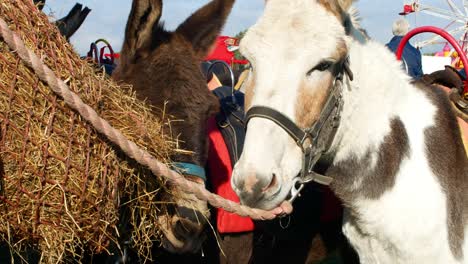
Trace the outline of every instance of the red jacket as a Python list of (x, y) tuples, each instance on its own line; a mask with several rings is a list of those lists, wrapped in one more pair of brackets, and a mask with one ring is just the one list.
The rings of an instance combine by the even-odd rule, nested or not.
[[(207, 130), (209, 141), (209, 148), (207, 166), (208, 164), (208, 177), (212, 184), (214, 193), (215, 193), (229, 200), (239, 203), (240, 201), (238, 197), (231, 187), (231, 182), (232, 166), (228, 150), (225, 143), (222, 135), (218, 128), (215, 117), (208, 119)], [(232, 213), (227, 212), (223, 209), (217, 207), (217, 228), (220, 233), (229, 233), (248, 232), (254, 230), (254, 224), (251, 218), (247, 217), (242, 217)]]

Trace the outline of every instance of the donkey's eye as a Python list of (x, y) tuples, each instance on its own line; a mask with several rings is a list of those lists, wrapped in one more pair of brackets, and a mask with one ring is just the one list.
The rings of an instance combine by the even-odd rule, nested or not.
[(310, 70), (307, 74), (308, 75), (312, 74), (312, 72), (317, 71), (318, 71), (322, 72), (327, 70), (330, 69), (334, 62), (329, 60), (326, 60), (322, 61)]

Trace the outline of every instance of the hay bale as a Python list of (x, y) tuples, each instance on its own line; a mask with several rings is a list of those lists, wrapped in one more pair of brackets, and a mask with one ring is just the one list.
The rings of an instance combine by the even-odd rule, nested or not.
[[(158, 207), (156, 198), (164, 182), (126, 156), (99, 134), (75, 112), (69, 109), (21, 60), (0, 38), (0, 158), (4, 167), (0, 172), (1, 177), (0, 206), (0, 238), (16, 250), (33, 245), (42, 252), (42, 260), (46, 262), (57, 262), (67, 256), (80, 257), (85, 250), (94, 253), (106, 250), (110, 243), (119, 240), (119, 211), (124, 203), (129, 209), (128, 217), (132, 227), (132, 239), (140, 253), (146, 254), (160, 232), (154, 221), (162, 213)], [(130, 86), (118, 86), (106, 77), (102, 70), (97, 70), (81, 60), (55, 27), (48, 22), (47, 16), (37, 10), (31, 1), (5, 0), (0, 5), (0, 17), (6, 21), (10, 28), (21, 36), (27, 47), (34, 51), (63, 80), (105, 119), (130, 139), (159, 159), (165, 161), (172, 151), (173, 143), (162, 134), (163, 122), (154, 116), (155, 110), (137, 100)]]

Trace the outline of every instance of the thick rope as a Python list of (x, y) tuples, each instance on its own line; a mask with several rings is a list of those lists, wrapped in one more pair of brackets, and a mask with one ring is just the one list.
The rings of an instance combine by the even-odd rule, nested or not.
[(248, 216), (256, 220), (270, 220), (285, 212), (281, 207), (268, 211), (246, 207), (225, 199), (206, 190), (202, 185), (189, 181), (183, 176), (176, 172), (171, 170), (164, 164), (155, 159), (151, 154), (140, 148), (133, 142), (129, 140), (118, 130), (114, 128), (105, 120), (100, 117), (94, 109), (84, 103), (77, 94), (73, 93), (66, 84), (55, 75), (52, 70), (43, 63), (32, 51), (25, 47), (24, 43), (18, 35), (10, 30), (8, 26), (4, 20), (0, 18), (0, 35), (8, 45), (12, 51), (16, 52), (27, 65), (32, 68), (42, 81), (48, 84), (55, 93), (62, 97), (67, 104), (73, 109), (79, 112), (82, 117), (94, 126), (95, 129), (106, 136), (109, 140), (116, 144), (130, 157), (134, 159), (141, 164), (149, 167), (154, 175), (161, 175), (178, 186), (185, 191), (194, 194), (198, 199), (209, 202), (213, 206), (241, 216)]

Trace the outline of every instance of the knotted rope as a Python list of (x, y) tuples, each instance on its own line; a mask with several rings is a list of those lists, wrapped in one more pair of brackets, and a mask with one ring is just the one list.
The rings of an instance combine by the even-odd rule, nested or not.
[(68, 106), (75, 110), (98, 131), (106, 136), (111, 141), (120, 147), (124, 153), (135, 160), (142, 165), (149, 167), (154, 175), (160, 175), (166, 178), (184, 191), (194, 194), (198, 199), (209, 202), (213, 206), (241, 216), (248, 216), (256, 220), (270, 220), (285, 212), (289, 206), (282, 208), (278, 207), (270, 211), (261, 210), (248, 207), (241, 205), (209, 192), (201, 185), (190, 181), (178, 173), (170, 169), (164, 164), (157, 160), (148, 152), (140, 148), (133, 142), (129, 140), (118, 130), (114, 128), (105, 120), (101, 118), (95, 110), (83, 102), (79, 96), (71, 91), (67, 85), (55, 75), (51, 69), (40, 60), (40, 58), (29, 49), (25, 47), (24, 43), (18, 35), (10, 30), (6, 22), (0, 18), (0, 36), (5, 41), (12, 51), (17, 53), (24, 62), (27, 65), (34, 70), (41, 80), (48, 84), (55, 93), (64, 99)]

